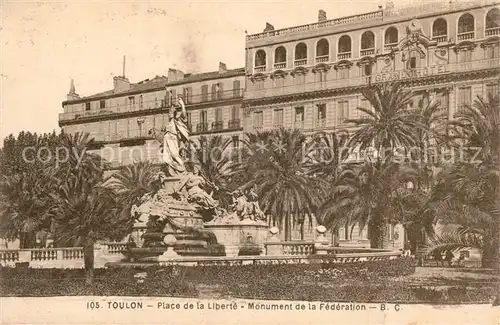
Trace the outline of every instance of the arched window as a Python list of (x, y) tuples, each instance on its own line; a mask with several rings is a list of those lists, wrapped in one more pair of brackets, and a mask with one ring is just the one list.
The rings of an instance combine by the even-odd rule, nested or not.
[(467, 13), (461, 16), (458, 21), (458, 37), (457, 37), (459, 41), (462, 40), (470, 39), (474, 38), (474, 18), (471, 14)]
[(385, 38), (384, 36), (385, 44), (385, 45), (394, 44), (396, 44), (398, 41), (398, 30), (394, 27), (389, 27), (385, 32)]
[(348, 35), (344, 35), (339, 39), (338, 48), (338, 55), (339, 59), (346, 59), (351, 57), (351, 39)]
[(321, 57), (328, 56), (329, 54), (329, 44), (327, 40), (326, 39), (322, 39), (318, 41), (316, 47), (316, 57)]
[(369, 31), (367, 31), (363, 33), (361, 37), (361, 48), (362, 50), (367, 49), (371, 49), (375, 47), (375, 38), (373, 32)]
[(263, 50), (259, 50), (256, 52), (255, 59), (255, 67), (265, 67), (266, 65), (266, 52)]
[(283, 46), (279, 46), (275, 51), (275, 59), (274, 57), (275, 64), (280, 63), (286, 63), (286, 50)]
[(447, 36), (447, 23), (445, 19), (441, 18), (438, 19), (433, 22), (432, 33), (433, 38), (445, 36)]
[(296, 45), (295, 50), (295, 60), (298, 60), (307, 59), (307, 47), (304, 43), (300, 43)]
[(485, 26), (486, 32), (486, 36), (495, 35), (496, 35), (500, 34), (500, 9), (496, 8), (494, 8), (489, 11), (488, 12), (486, 16), (486, 22)]

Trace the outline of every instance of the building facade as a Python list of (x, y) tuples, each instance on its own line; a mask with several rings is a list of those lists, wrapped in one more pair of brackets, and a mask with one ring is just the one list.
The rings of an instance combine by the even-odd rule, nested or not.
[(476, 96), (499, 91), (499, 59), (500, 13), (499, 2), (482, 1), (478, 3), (439, 3), (397, 10), (389, 6), (374, 12), (328, 20), (324, 11), (320, 10), (317, 23), (276, 30), (269, 23), (263, 33), (248, 35), (246, 45), (247, 87), (245, 97), (245, 132), (277, 127), (296, 128), (309, 132), (349, 127), (343, 122), (349, 118), (359, 118), (361, 113), (355, 107), (369, 108), (369, 103), (361, 96), (360, 89), (374, 83), (392, 80), (399, 80), (412, 87), (417, 97), (440, 101), (442, 109), (448, 111), (450, 117), (463, 106), (471, 103)]
[[(299, 129), (306, 133), (352, 128), (344, 120), (362, 117), (357, 107), (370, 108), (370, 104), (362, 97), (361, 90), (369, 85), (391, 80), (400, 81), (411, 88), (414, 94), (413, 106), (421, 99), (440, 102), (440, 107), (451, 119), (454, 113), (473, 102), (476, 96), (485, 96), (489, 93), (498, 94), (500, 77), (500, 1), (481, 1), (464, 3), (449, 2), (424, 5), (397, 10), (390, 4), (373, 12), (328, 20), (324, 11), (320, 9), (317, 23), (275, 30), (268, 22), (262, 33), (247, 36), (246, 43), (247, 86), (245, 96), (244, 131), (252, 132), (280, 127)], [(338, 234), (341, 245), (369, 246), (369, 235), (365, 228), (361, 232), (356, 225), (352, 227), (341, 228)], [(390, 246), (399, 248), (403, 246), (405, 239), (404, 230), (401, 225), (389, 226)]]
[(64, 111), (59, 117), (59, 124), (65, 133), (88, 132), (95, 141), (93, 151), (101, 155), (115, 166), (129, 164), (139, 160), (159, 161), (159, 144), (149, 132), (153, 128), (159, 130), (168, 122), (167, 109), (176, 103), (177, 96), (181, 95), (186, 103), (188, 126), (194, 139), (202, 135), (208, 136), (216, 134), (233, 137), (236, 145), (242, 129), (241, 117), (244, 88), (244, 68), (228, 70), (224, 63), (219, 63), (219, 71), (197, 74), (185, 74), (180, 70), (169, 69), (167, 77), (159, 76), (136, 83), (132, 83), (124, 76), (114, 77), (114, 89), (90, 96), (82, 97), (76, 94), (73, 82), (66, 100), (62, 103)]

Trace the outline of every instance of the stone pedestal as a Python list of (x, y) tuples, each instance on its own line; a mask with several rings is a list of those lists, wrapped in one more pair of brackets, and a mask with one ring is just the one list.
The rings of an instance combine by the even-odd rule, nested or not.
[(226, 256), (238, 256), (240, 249), (245, 246), (252, 245), (257, 245), (264, 253), (264, 243), (265, 243), (268, 231), (268, 225), (264, 222), (257, 222), (249, 220), (244, 220), (234, 224), (213, 224), (207, 223), (204, 227), (212, 232), (216, 237), (218, 243), (222, 244), (225, 248)]
[(281, 243), (281, 241), (278, 235), (279, 231), (280, 230), (276, 227), (272, 227), (271, 229), (270, 227), (268, 234), (269, 236), (265, 244), (266, 248), (265, 255), (272, 256), (282, 256), (283, 254), (283, 247)]
[(324, 255), (328, 254), (329, 241), (328, 240), (325, 235), (327, 229), (323, 226), (318, 226), (316, 229), (317, 235), (315, 239), (314, 247), (314, 251), (316, 255)]

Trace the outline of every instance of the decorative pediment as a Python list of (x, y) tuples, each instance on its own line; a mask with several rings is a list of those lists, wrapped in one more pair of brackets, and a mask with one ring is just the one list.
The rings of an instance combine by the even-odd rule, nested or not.
[(313, 73), (321, 72), (325, 72), (331, 69), (331, 65), (323, 63), (320, 63), (316, 65), (312, 70)]
[(273, 70), (273, 74), (272, 72), (270, 76), (271, 79), (284, 78), (288, 73), (282, 70), (276, 70), (274, 72)]
[(375, 63), (376, 61), (376, 59), (374, 57), (366, 56), (362, 58), (355, 64), (359, 67), (365, 65), (370, 65)]
[(468, 41), (462, 41), (455, 46), (454, 50), (456, 53), (460, 51), (461, 50), (466, 50), (471, 51), (477, 46), (474, 42)]
[(300, 66), (293, 69), (290, 74), (293, 76), (298, 75), (305, 75), (309, 70), (307, 68)]
[(261, 81), (266, 79), (267, 77), (268, 76), (262, 73), (255, 73), (257, 74), (253, 74), (250, 78), (252, 82), (257, 81)]
[(351, 61), (347, 60), (342, 60), (333, 65), (335, 70), (346, 68), (348, 69), (352, 67), (353, 65), (353, 63)]
[(481, 43), (481, 48), (483, 48), (491, 46), (496, 46), (500, 45), (500, 37), (498, 36), (494, 36), (490, 37)]
[(398, 45), (398, 48), (402, 51), (407, 50), (411, 48), (423, 48), (421, 47), (428, 48), (429, 46), (433, 46), (437, 45), (437, 41), (434, 41), (426, 36), (422, 34), (420, 30), (417, 31), (412, 33), (408, 33), (406, 37), (401, 40)]

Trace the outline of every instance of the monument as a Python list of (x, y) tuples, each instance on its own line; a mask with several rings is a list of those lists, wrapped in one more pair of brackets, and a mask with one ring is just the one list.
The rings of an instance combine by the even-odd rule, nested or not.
[(233, 194), (233, 203), (229, 208), (229, 212), (222, 208), (206, 189), (213, 185), (205, 178), (196, 162), (189, 172), (181, 156), (181, 148), (187, 146), (189, 139), (189, 133), (186, 123), (186, 108), (182, 98), (179, 94), (176, 106), (171, 106), (168, 111), (168, 123), (159, 130), (153, 129), (149, 132), (161, 143), (161, 154), (165, 171), (158, 174), (159, 189), (142, 197), (138, 205), (133, 206), (131, 213), (136, 221), (134, 225), (129, 247), (122, 253), (131, 261), (160, 261), (182, 256), (216, 256), (250, 254), (261, 253), (268, 227), (266, 217), (259, 207), (255, 190), (251, 189), (244, 194), (242, 190), (236, 190)]

